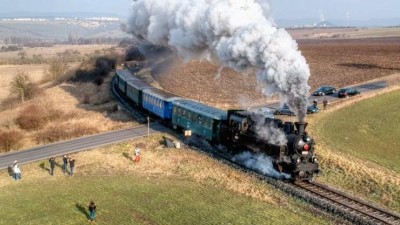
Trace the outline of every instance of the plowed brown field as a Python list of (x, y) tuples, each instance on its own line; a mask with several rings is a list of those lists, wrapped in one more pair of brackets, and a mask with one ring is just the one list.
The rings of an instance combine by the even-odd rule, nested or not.
[[(311, 73), (309, 84), (313, 90), (321, 85), (333, 85), (337, 87), (342, 87), (364, 82), (400, 72), (400, 37), (392, 38), (354, 39), (330, 40), (299, 40), (299, 47), (302, 53), (305, 57), (310, 67)], [(258, 104), (266, 99), (256, 87), (256, 77), (255, 73), (245, 75), (237, 73), (225, 67), (219, 75), (219, 67), (203, 60), (184, 64), (174, 65), (171, 71), (161, 74), (153, 74), (153, 76), (163, 88), (179, 95), (198, 100), (222, 107), (230, 105), (236, 105), (241, 106), (249, 104)]]

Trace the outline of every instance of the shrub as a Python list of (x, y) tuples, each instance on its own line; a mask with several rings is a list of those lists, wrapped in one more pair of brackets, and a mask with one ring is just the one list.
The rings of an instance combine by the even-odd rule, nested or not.
[(0, 131), (0, 145), (1, 149), (0, 152), (7, 152), (13, 149), (18, 149), (20, 146), (21, 148), (21, 143), (23, 136), (22, 132), (21, 132), (17, 130), (11, 130), (9, 131)]
[(31, 130), (37, 130), (41, 128), (45, 125), (47, 121), (46, 114), (43, 108), (33, 104), (31, 104), (27, 106), (20, 112), (15, 121), (17, 125), (19, 125), (22, 129)]
[(10, 83), (10, 90), (11, 94), (20, 98), (22, 102), (23, 102), (28, 99), (32, 99), (40, 93), (40, 90), (37, 84), (33, 83), (29, 77), (25, 72), (18, 72), (18, 73)]
[(104, 56), (95, 59), (94, 61), (82, 63), (81, 68), (77, 69), (74, 76), (70, 78), (70, 81), (75, 82), (92, 82), (100, 86), (104, 83), (104, 78), (113, 70), (115, 70), (116, 66), (116, 59), (110, 57)]
[(86, 93), (83, 95), (83, 97), (81, 103), (84, 104), (90, 104), (90, 94)]

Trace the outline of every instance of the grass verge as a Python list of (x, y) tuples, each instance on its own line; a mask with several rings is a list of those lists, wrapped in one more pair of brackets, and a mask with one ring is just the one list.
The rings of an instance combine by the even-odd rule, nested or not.
[(346, 101), (347, 107), (333, 107), (333, 109), (312, 118), (309, 129), (311, 133), (317, 141), (317, 153), (319, 156), (324, 173), (320, 180), (341, 188), (351, 193), (356, 194), (400, 212), (400, 178), (399, 174), (400, 168), (400, 158), (398, 152), (400, 129), (400, 118), (398, 114), (400, 108), (397, 100), (400, 96), (400, 90), (398, 89), (374, 96), (373, 98), (356, 98)]
[[(0, 177), (6, 178), (0, 185), (0, 201), (6, 204), (0, 204), (0, 224), (87, 224), (87, 206), (90, 200), (94, 200), (98, 207), (97, 224), (291, 224), (329, 224), (329, 219), (319, 216), (304, 203), (286, 196), (262, 181), (229, 167), (207, 156), (188, 149), (172, 149), (162, 148), (160, 144), (162, 137), (158, 135), (151, 137), (95, 150), (78, 153), (73, 155), (76, 160), (76, 174), (72, 177), (63, 175), (61, 171), (62, 158), (57, 156), (55, 176), (48, 175), (49, 166), (47, 160), (22, 165), (23, 180), (13, 181), (11, 177), (7, 179), (7, 171), (0, 171)], [(142, 145), (142, 161), (135, 165), (132, 158), (133, 146)]]

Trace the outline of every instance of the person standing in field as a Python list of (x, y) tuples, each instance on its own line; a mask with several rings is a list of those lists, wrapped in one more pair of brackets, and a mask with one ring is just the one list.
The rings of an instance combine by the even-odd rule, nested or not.
[(65, 174), (67, 171), (68, 161), (68, 157), (69, 156), (65, 155), (63, 157), (63, 164), (64, 162), (63, 167), (63, 173)]
[(70, 169), (71, 170), (70, 173), (71, 177), (74, 173), (75, 161), (75, 159), (70, 157), (69, 159)]
[(52, 177), (54, 173), (55, 163), (55, 156), (54, 156), (49, 159), (50, 167), (50, 174)]
[(95, 222), (96, 212), (96, 204), (93, 202), (95, 201), (91, 201), (88, 207), (89, 208), (89, 212), (90, 220), (88, 221)]
[(135, 161), (136, 163), (140, 162), (141, 158), (140, 153), (141, 155), (141, 149), (137, 147), (136, 146), (134, 153), (135, 157)]
[(13, 169), (13, 176), (15, 180), (18, 180), (22, 178), (21, 173), (18, 162), (17, 161), (16, 159), (13, 164), (12, 171)]
[(328, 101), (325, 97), (323, 101), (323, 106), (324, 110), (326, 110), (328, 103)]
[(313, 106), (316, 107), (318, 106), (318, 103), (316, 99), (314, 99), (313, 102)]

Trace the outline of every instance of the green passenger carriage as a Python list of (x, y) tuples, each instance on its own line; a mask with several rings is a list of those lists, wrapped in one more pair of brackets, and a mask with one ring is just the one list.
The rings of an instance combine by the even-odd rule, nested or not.
[(186, 136), (192, 134), (190, 133), (196, 134), (205, 138), (210, 141), (215, 142), (219, 142), (222, 123), (227, 119), (227, 113), (226, 111), (211, 107), (195, 101), (185, 99), (173, 100), (173, 105), (172, 122), (174, 126), (182, 127), (185, 131)]

